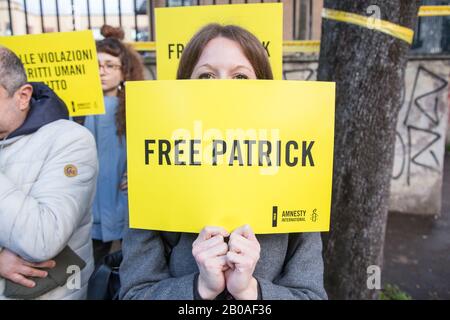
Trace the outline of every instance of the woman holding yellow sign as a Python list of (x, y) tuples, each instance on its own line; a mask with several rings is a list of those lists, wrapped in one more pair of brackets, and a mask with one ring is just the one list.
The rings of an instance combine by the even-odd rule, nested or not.
[[(125, 234), (122, 247), (124, 258), (120, 268), (121, 286), (120, 298), (125, 299), (228, 299), (246, 300), (267, 299), (327, 299), (323, 284), (322, 242), (319, 233), (308, 233), (255, 235), (250, 225), (245, 225), (232, 231), (219, 227), (206, 226), (197, 234), (165, 232), (130, 229)], [(223, 26), (216, 24), (211, 24), (202, 28), (190, 41), (182, 54), (177, 75), (177, 79), (273, 79), (272, 72), (266, 51), (257, 38), (246, 30), (232, 25)]]

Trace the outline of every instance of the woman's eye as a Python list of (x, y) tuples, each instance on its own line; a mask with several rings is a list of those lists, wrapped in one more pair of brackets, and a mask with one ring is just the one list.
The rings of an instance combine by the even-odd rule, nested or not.
[(214, 79), (214, 75), (211, 73), (203, 73), (199, 75), (198, 79)]
[(234, 76), (234, 79), (249, 79), (249, 77), (247, 75), (243, 74), (238, 74)]

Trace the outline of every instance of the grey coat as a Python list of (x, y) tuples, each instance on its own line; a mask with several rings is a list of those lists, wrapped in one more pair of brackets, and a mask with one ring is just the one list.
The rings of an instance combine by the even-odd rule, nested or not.
[[(121, 290), (120, 299), (194, 300), (194, 282), (199, 271), (195, 260), (192, 254), (192, 244), (198, 234), (173, 233), (132, 229), (128, 229), (122, 242), (123, 261), (120, 267)], [(254, 276), (259, 283), (261, 298), (265, 300), (288, 299), (328, 299), (323, 284), (323, 267), (321, 238), (319, 233), (303, 233), (296, 234), (256, 235), (261, 247), (260, 258), (255, 269)]]

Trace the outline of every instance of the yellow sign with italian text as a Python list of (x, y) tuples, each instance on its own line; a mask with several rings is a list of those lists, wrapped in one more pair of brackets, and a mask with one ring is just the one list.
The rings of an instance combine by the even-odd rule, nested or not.
[(261, 80), (215, 80), (169, 80), (156, 81), (128, 82), (126, 94), (127, 112), (127, 142), (130, 228), (198, 233), (204, 226), (221, 226), (230, 231), (247, 223), (259, 234), (276, 233), (329, 231), (333, 160), (335, 83), (329, 82), (316, 82)]
[(157, 76), (158, 80), (175, 80), (180, 57), (186, 45), (196, 32), (209, 23), (218, 23), (224, 25), (237, 25), (246, 29), (255, 35), (261, 42), (268, 54), (274, 77), (277, 81), (282, 79), (282, 50), (283, 28), (283, 3), (264, 3), (262, 4), (241, 4), (163, 8), (155, 8), (156, 34)]
[(27, 76), (29, 82), (45, 82), (65, 103), (71, 116), (80, 116), (105, 113), (104, 109), (103, 96), (99, 73), (95, 43), (92, 31), (78, 31), (74, 32), (51, 33), (0, 37), (0, 45), (7, 47), (18, 55), (24, 65)]

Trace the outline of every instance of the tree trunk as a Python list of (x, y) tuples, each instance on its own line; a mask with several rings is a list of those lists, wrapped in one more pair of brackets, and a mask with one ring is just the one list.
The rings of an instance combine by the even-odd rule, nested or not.
[[(389, 197), (391, 174), (393, 165), (396, 125), (401, 103), (401, 96), (404, 89), (404, 74), (410, 45), (404, 41), (376, 30), (323, 18), (321, 44), (318, 75), (318, 80), (336, 82), (336, 102), (333, 189), (330, 232), (324, 235), (325, 286), (331, 299), (376, 299), (379, 291), (367, 288), (368, 267), (372, 265), (382, 267), (383, 249)], [(325, 0), (324, 7), (369, 16), (366, 10), (371, 5), (376, 5), (380, 8), (381, 19), (413, 29), (417, 19), (418, 1), (412, 0), (341, 0), (337, 1)]]

